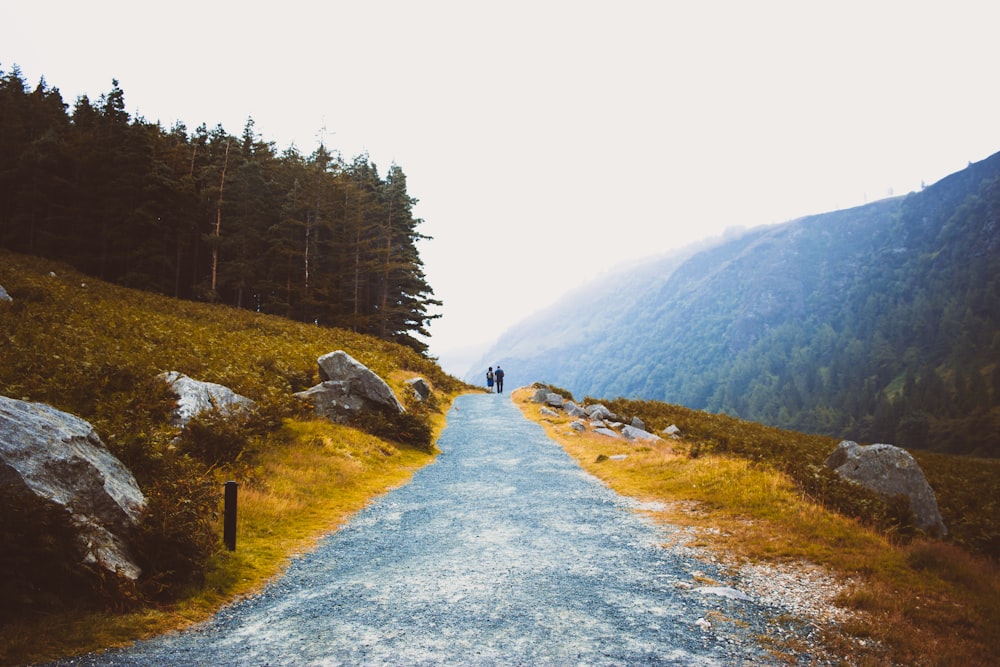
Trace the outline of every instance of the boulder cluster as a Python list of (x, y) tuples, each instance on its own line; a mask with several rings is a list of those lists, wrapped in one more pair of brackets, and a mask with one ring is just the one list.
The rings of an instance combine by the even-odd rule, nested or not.
[[(531, 399), (533, 402), (545, 405), (541, 410), (543, 415), (555, 417), (560, 416), (556, 410), (561, 410), (565, 415), (575, 419), (568, 426), (575, 431), (581, 433), (588, 431), (611, 438), (638, 441), (656, 442), (664, 440), (664, 437), (648, 431), (646, 426), (639, 416), (634, 416), (627, 420), (612, 412), (604, 404), (579, 405), (543, 387), (537, 387)], [(667, 438), (680, 439), (679, 430), (674, 424), (662, 431)]]
[[(77, 552), (68, 557), (134, 581), (142, 572), (128, 545), (146, 506), (146, 499), (131, 472), (110, 453), (90, 423), (48, 405), (0, 396), (0, 496), (31, 504), (52, 507), (67, 514), (76, 531)], [(359, 411), (376, 409), (403, 412), (404, 408), (383, 380), (343, 351), (337, 351), (318, 358), (320, 385), (294, 396), (313, 403), (317, 413), (340, 423)], [(181, 429), (196, 415), (213, 409), (227, 415), (254, 408), (255, 402), (222, 385), (196, 380), (173, 370), (158, 375), (178, 397), (171, 424)], [(407, 381), (417, 400), (427, 400), (431, 387), (421, 377)], [(0, 299), (10, 299), (0, 287)]]

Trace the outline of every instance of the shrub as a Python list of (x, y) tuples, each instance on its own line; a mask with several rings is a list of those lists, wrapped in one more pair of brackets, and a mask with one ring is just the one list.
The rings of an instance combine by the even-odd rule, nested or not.
[(552, 385), (543, 385), (549, 392), (558, 394), (559, 395), (566, 400), (570, 400), (571, 401), (575, 400), (571, 392), (568, 390)]
[(140, 524), (136, 540), (136, 557), (144, 571), (140, 584), (141, 593), (153, 599), (171, 599), (187, 585), (203, 583), (208, 561), (218, 548), (219, 538), (214, 529), (218, 516), (221, 491), (219, 484), (199, 464), (184, 456), (173, 455), (165, 459), (159, 478), (146, 489), (147, 507)]
[(249, 434), (246, 427), (249, 421), (249, 411), (238, 411), (230, 412), (214, 409), (201, 413), (191, 418), (185, 426), (177, 443), (178, 452), (189, 455), (210, 467), (234, 463), (242, 459), (249, 447)]
[(151, 376), (146, 376), (135, 381), (130, 390), (123, 390), (104, 396), (98, 404), (92, 423), (110, 452), (118, 458), (133, 474), (141, 485), (158, 475), (163, 454), (176, 434), (176, 428), (169, 424), (171, 414), (176, 405), (176, 396), (162, 380)]
[(384, 411), (364, 411), (359, 413), (350, 421), (350, 425), (377, 437), (413, 447), (421, 451), (431, 452), (433, 448), (433, 431), (425, 416), (409, 411), (401, 413), (391, 413)]
[(0, 515), (0, 578), (3, 582), (4, 593), (0, 598), (0, 621), (12, 621), (25, 612), (52, 612), (95, 597), (98, 583), (76, 557), (75, 532), (68, 513), (62, 508), (50, 503), (42, 503), (16, 493), (4, 493), (0, 488), (0, 504), (4, 508)]

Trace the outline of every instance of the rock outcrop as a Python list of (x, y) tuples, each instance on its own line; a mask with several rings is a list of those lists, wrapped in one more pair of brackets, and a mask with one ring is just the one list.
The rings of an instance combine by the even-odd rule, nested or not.
[[(644, 429), (631, 424), (622, 427), (621, 435), (630, 440), (634, 440), (657, 441), (662, 439), (661, 437), (655, 434), (648, 432)], [(636, 422), (633, 419), (633, 424)]]
[(345, 352), (339, 350), (318, 358), (319, 373), (322, 383), (305, 391), (294, 394), (297, 398), (309, 401), (314, 405), (316, 413), (338, 423), (344, 423), (357, 413), (367, 410), (380, 410), (395, 413), (404, 413), (405, 409), (388, 385), (372, 371)]
[(67, 513), (77, 531), (75, 559), (134, 580), (142, 573), (129, 551), (128, 540), (145, 507), (146, 501), (133, 476), (105, 447), (91, 425), (82, 419), (43, 404), (0, 397), (0, 490), (3, 494), (59, 508)]
[(160, 374), (160, 378), (166, 382), (178, 396), (178, 405), (172, 416), (172, 422), (175, 426), (182, 427), (195, 416), (203, 412), (217, 409), (225, 414), (251, 408), (255, 405), (252, 400), (234, 392), (229, 388), (220, 384), (195, 380), (176, 371), (168, 371)]
[(903, 495), (908, 496), (916, 527), (933, 535), (944, 536), (947, 531), (940, 514), (935, 495), (918, 464), (906, 450), (889, 444), (859, 445), (855, 442), (844, 440), (827, 458), (825, 464), (844, 478), (855, 482), (885, 497)]
[(602, 419), (615, 420), (616, 416), (607, 408), (602, 404), (595, 404), (585, 407), (584, 409), (588, 416), (594, 419)]
[(407, 380), (406, 384), (412, 388), (416, 397), (421, 401), (425, 401), (430, 397), (431, 391), (430, 386), (424, 378), (418, 377)]
[[(565, 416), (573, 419), (568, 426), (576, 433), (590, 432), (615, 439), (621, 439), (631, 442), (643, 441), (654, 444), (663, 440), (661, 436), (648, 432), (642, 419), (634, 415), (628, 425), (618, 422), (618, 417), (602, 404), (580, 405), (536, 384), (531, 400), (536, 403), (544, 404), (540, 411), (542, 415), (549, 417)], [(677, 433), (676, 427), (672, 426), (672, 433)], [(671, 435), (675, 439), (679, 439), (679, 435)]]

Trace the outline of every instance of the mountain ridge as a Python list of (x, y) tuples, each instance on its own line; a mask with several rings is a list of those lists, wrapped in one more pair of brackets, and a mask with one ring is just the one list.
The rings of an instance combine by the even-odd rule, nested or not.
[[(579, 289), (575, 295), (599, 294), (601, 299), (569, 298), (508, 330), (485, 358), (503, 361), (509, 375), (557, 385), (579, 395), (660, 400), (787, 428), (866, 441), (896, 441), (905, 446), (993, 456), (1000, 454), (1000, 442), (988, 433), (1000, 430), (1000, 379), (995, 360), (1000, 354), (1000, 152), (915, 193), (754, 229), (698, 250), (675, 265), (655, 259), (630, 272)], [(525, 354), (531, 340), (547, 341), (546, 348)], [(575, 333), (560, 342), (551, 342), (568, 329)]]

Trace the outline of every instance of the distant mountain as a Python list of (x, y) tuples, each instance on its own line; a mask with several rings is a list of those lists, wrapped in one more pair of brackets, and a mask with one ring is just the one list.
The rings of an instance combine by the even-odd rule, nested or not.
[[(686, 254), (656, 259), (578, 290), (555, 306), (509, 329), (484, 359), (483, 368), (501, 359), (513, 379), (545, 382), (570, 390), (575, 396), (618, 397), (663, 401), (797, 430), (958, 453), (1000, 456), (1000, 152), (916, 193), (748, 231)], [(478, 367), (466, 379), (479, 383)]]

